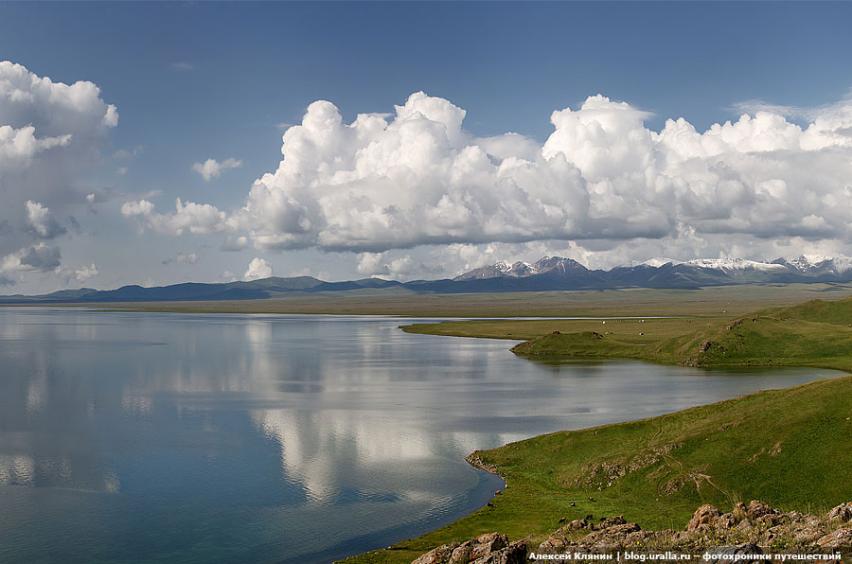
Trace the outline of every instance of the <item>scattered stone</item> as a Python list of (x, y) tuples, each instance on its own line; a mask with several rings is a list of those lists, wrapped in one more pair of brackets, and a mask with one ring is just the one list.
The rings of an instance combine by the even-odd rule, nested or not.
[(589, 527), (589, 522), (585, 519), (575, 519), (568, 523), (567, 527), (571, 530), (576, 530), (585, 529)]
[(464, 542), (440, 546), (422, 555), (412, 562), (412, 564), (521, 564), (526, 562), (527, 550), (527, 545), (525, 541), (517, 541), (509, 544), (508, 536), (492, 532)]
[(709, 527), (715, 524), (716, 520), (721, 517), (721, 513), (714, 505), (705, 504), (698, 508), (693, 515), (687, 526), (687, 531), (693, 531), (697, 530), (701, 527)]
[(527, 561), (527, 555), (528, 551), (526, 542), (522, 541), (516, 541), (516, 542), (494, 552), (485, 555), (475, 560), (472, 560), (470, 564), (525, 564)]
[(604, 529), (612, 527), (618, 525), (622, 525), (627, 524), (627, 522), (622, 515), (611, 517), (602, 517), (600, 520), (599, 528)]
[(752, 500), (746, 508), (746, 513), (749, 518), (753, 520), (769, 515), (776, 515), (780, 513), (779, 511), (758, 500)]
[[(566, 522), (567, 518), (559, 519), (562, 526), (550, 535), (538, 548), (538, 552), (595, 551), (626, 549), (700, 551), (721, 555), (716, 564), (730, 564), (736, 556), (736, 563), (763, 562), (761, 558), (750, 559), (742, 556), (762, 554), (760, 546), (769, 547), (787, 552), (852, 549), (852, 502), (840, 504), (823, 516), (781, 511), (754, 499), (746, 505), (738, 502), (728, 514), (709, 504), (698, 507), (684, 530), (643, 531), (638, 524), (629, 522), (621, 515), (602, 518), (596, 521), (591, 515)], [(526, 562), (528, 547), (525, 541), (510, 543), (507, 536), (494, 532), (464, 542), (441, 546), (420, 556), (412, 564), (520, 564)]]
[(453, 564), (465, 562), (469, 562), (473, 546), (473, 541), (466, 541), (453, 550), (450, 557), (449, 562)]
[(852, 527), (845, 527), (834, 531), (818, 539), (816, 543), (820, 548), (827, 549), (833, 549), (848, 548), (852, 547)]
[(746, 557), (749, 555), (762, 555), (764, 551), (758, 546), (751, 543), (747, 543), (738, 545), (718, 547), (707, 550), (708, 553), (719, 555), (720, 559), (706, 560), (710, 564), (728, 564), (733, 561), (745, 564), (765, 561), (758, 557), (752, 559)]
[(445, 564), (449, 562), (454, 550), (457, 545), (442, 545), (422, 555), (413, 561), (412, 564)]
[(831, 521), (838, 520), (845, 523), (852, 521), (852, 502), (848, 502), (839, 505), (831, 509), (827, 515), (827, 518)]

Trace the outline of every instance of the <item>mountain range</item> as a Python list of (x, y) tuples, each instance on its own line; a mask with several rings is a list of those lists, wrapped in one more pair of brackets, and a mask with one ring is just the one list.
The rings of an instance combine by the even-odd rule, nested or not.
[(764, 262), (741, 259), (700, 259), (685, 261), (653, 259), (637, 265), (616, 267), (609, 270), (591, 270), (573, 259), (561, 257), (545, 257), (533, 263), (521, 262), (512, 263), (500, 262), (472, 270), (451, 279), (423, 280), (404, 282), (374, 278), (337, 282), (328, 282), (307, 276), (287, 278), (273, 277), (258, 280), (221, 283), (186, 283), (158, 287), (126, 286), (112, 290), (79, 289), (34, 296), (20, 295), (0, 296), (1, 304), (171, 301), (201, 301), (265, 299), (295, 294), (364, 291), (385, 291), (393, 288), (422, 293), (441, 293), (588, 290), (629, 288), (696, 289), (701, 287), (741, 284), (828, 283), (852, 283), (852, 259), (843, 257), (817, 259), (802, 257), (790, 260), (780, 259)]

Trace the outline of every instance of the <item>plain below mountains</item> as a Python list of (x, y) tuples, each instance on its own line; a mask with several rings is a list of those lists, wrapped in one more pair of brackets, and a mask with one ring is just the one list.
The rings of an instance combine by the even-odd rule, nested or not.
[(518, 262), (511, 264), (501, 262), (473, 270), (451, 279), (423, 280), (404, 282), (374, 278), (337, 282), (327, 282), (311, 277), (280, 278), (272, 277), (259, 280), (222, 283), (185, 283), (159, 287), (126, 286), (112, 290), (79, 289), (34, 296), (18, 295), (0, 296), (0, 304), (175, 301), (205, 301), (267, 299), (296, 294), (339, 292), (404, 290), (419, 293), (447, 293), (594, 290), (633, 288), (682, 289), (741, 284), (834, 283), (852, 283), (852, 260), (845, 258), (777, 260), (768, 263), (739, 259), (703, 259), (681, 262), (659, 258), (636, 266), (622, 266), (607, 270), (591, 270), (572, 259), (561, 257), (545, 257), (534, 263)]

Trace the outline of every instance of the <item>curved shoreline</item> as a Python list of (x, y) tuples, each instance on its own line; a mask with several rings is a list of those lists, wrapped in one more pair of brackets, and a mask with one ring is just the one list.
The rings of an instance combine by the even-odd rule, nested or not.
[[(553, 445), (574, 443), (579, 439), (586, 449), (596, 450), (599, 443), (606, 452), (618, 447), (622, 439), (614, 441), (609, 438), (642, 429), (647, 440), (627, 447), (628, 456), (646, 456), (648, 452), (656, 452), (660, 445), (673, 444), (664, 437), (665, 429), (678, 427), (675, 421), (693, 421), (701, 428), (704, 420), (719, 421), (723, 429), (734, 430), (729, 418), (743, 411), (759, 411), (764, 408), (789, 413), (788, 405), (816, 395), (826, 401), (840, 402), (843, 416), (847, 414), (845, 399), (852, 398), (852, 375), (848, 374), (782, 389), (759, 391), (723, 401), (706, 404), (667, 414), (621, 423), (608, 424), (571, 431), (559, 431), (529, 438), (486, 451), (474, 451), (464, 459), (475, 468), (499, 476), (507, 486), (502, 494), (493, 496), (490, 503), (469, 515), (462, 517), (450, 525), (398, 543), (392, 547), (351, 556), (342, 561), (350, 563), (370, 562), (406, 563), (438, 545), (492, 531), (507, 533), (511, 539), (529, 538), (537, 542), (543, 540), (545, 532), (557, 529), (560, 523), (592, 514), (625, 515), (629, 520), (640, 522), (644, 529), (670, 528), (671, 523), (684, 525), (699, 503), (677, 501), (673, 511), (646, 504), (653, 496), (644, 496), (645, 507), (635, 499), (618, 501), (619, 497), (606, 499), (608, 487), (562, 490), (563, 486), (537, 491), (538, 481), (546, 477), (546, 473), (535, 473), (541, 465), (541, 452), (553, 452)], [(750, 499), (769, 499), (785, 509), (810, 509), (813, 505), (825, 510), (852, 497), (852, 454), (846, 452), (844, 459), (835, 461), (834, 473), (842, 484), (840, 493), (821, 495), (807, 494), (802, 502), (772, 500), (766, 495), (751, 496)], [(530, 528), (523, 524), (514, 523), (512, 505), (532, 506), (538, 511), (551, 513), (542, 520), (550, 525)], [(741, 431), (745, 439), (734, 439), (736, 443), (773, 435), (763, 423)], [(665, 447), (658, 452), (668, 452), (650, 463), (666, 465), (665, 460), (680, 456), (684, 444), (675, 440), (673, 450)], [(580, 466), (584, 453), (573, 447), (568, 450), (570, 457), (555, 456), (560, 464)], [(818, 487), (811, 478), (811, 468), (798, 467), (806, 482), (805, 489)], [(718, 498), (710, 501), (721, 508), (732, 506), (726, 495), (710, 492)], [(503, 522), (507, 530), (495, 520), (499, 511), (509, 511)], [(757, 490), (772, 484), (773, 480), (768, 477), (758, 481)], [(826, 416), (824, 403), (816, 401), (820, 418)], [(756, 453), (771, 459), (772, 454), (760, 448)], [(548, 508), (544, 504), (555, 499), (559, 502)], [(790, 455), (781, 447), (779, 457)], [(724, 465), (731, 465), (728, 457), (723, 455)], [(646, 472), (651, 467), (646, 465), (637, 470)], [(509, 479), (518, 487), (508, 488)], [(529, 481), (529, 472), (533, 472), (534, 482)], [(808, 429), (803, 426), (799, 430), (807, 434)], [(710, 437), (718, 433), (713, 426)], [(524, 496), (534, 497), (531, 504)], [(697, 439), (700, 446), (707, 439)], [(554, 452), (564, 452), (564, 446)]]
[[(838, 392), (834, 394), (830, 393), (824, 398), (826, 402), (852, 397), (852, 378), (848, 375), (852, 370), (852, 349), (849, 345), (850, 341), (842, 341), (842, 347), (841, 354), (828, 360), (818, 355), (807, 358), (800, 357), (780, 359), (787, 362), (778, 362), (778, 358), (766, 356), (764, 357), (750, 358), (744, 366), (755, 368), (759, 367), (770, 368), (785, 367), (820, 368), (842, 369), (848, 376), (841, 376), (835, 379), (820, 380), (812, 383), (785, 389), (765, 391), (749, 394), (732, 399), (700, 406), (669, 414), (641, 420), (589, 428), (576, 431), (565, 431), (533, 437), (522, 441), (505, 445), (489, 451), (475, 451), (467, 456), (465, 460), (476, 468), (499, 476), (508, 487), (509, 478), (512, 473), (507, 468), (520, 467), (526, 468), (526, 472), (530, 475), (538, 475), (535, 461), (528, 460), (525, 456), (533, 458), (543, 450), (547, 452), (563, 452), (539, 447), (572, 437), (585, 437), (601, 434), (616, 435), (624, 429), (643, 428), (659, 426), (650, 437), (645, 440), (650, 442), (643, 447), (638, 444), (636, 449), (620, 455), (627, 457), (626, 461), (612, 467), (613, 462), (602, 462), (602, 468), (617, 468), (615, 482), (631, 475), (635, 470), (626, 471), (622, 468), (634, 468), (636, 465), (629, 462), (629, 457), (642, 452), (642, 448), (648, 448), (648, 444), (653, 445), (666, 427), (662, 422), (695, 417), (701, 424), (702, 419), (711, 420), (721, 420), (721, 430), (732, 429), (741, 423), (736, 422), (740, 416), (736, 416), (736, 410), (734, 410), (735, 418), (727, 422), (725, 418), (731, 411), (731, 406), (758, 404), (765, 403), (771, 405), (773, 410), (779, 411), (778, 397), (799, 397), (810, 394), (819, 396), (827, 388), (832, 389), (836, 387)], [(507, 338), (514, 337), (519, 340), (515, 334), (517, 326), (525, 322), (515, 320), (513, 321), (479, 321), (455, 322), (448, 331), (448, 323), (423, 325), (401, 327), (406, 332), (438, 335), (489, 338)], [(759, 322), (761, 318), (760, 314), (755, 314), (733, 322), (717, 323), (715, 327), (707, 327), (717, 341), (713, 341), (709, 338), (703, 339), (698, 339), (700, 353), (714, 352), (717, 356), (708, 355), (706, 367), (710, 368), (723, 367), (731, 367), (732, 363), (712, 362), (716, 360), (730, 360), (725, 358), (729, 350), (733, 353), (738, 352), (735, 348), (726, 349), (722, 346), (729, 342), (724, 340), (732, 334), (741, 340), (742, 333), (753, 326), (763, 330), (763, 325)], [(774, 446), (770, 444), (774, 437), (778, 437), (777, 420), (756, 425), (753, 431), (744, 437), (742, 443), (752, 442), (763, 438), (767, 444), (757, 450), (751, 455), (751, 459), (756, 460), (762, 457), (768, 461), (764, 464), (772, 464), (767, 457), (790, 457), (789, 452), (784, 452), (783, 441), (775, 441)], [(454, 536), (453, 527), (464, 528), (459, 524), (476, 520), (478, 515), (489, 509), (493, 509), (498, 502), (502, 504), (507, 499), (530, 494), (524, 492), (518, 493), (514, 487), (510, 495), (507, 488), (507, 495), (495, 496), (489, 504), (484, 508), (467, 517), (462, 518), (449, 527), (432, 532), (412, 540), (398, 544), (399, 549), (416, 544), (418, 540), (429, 543), (428, 538), (437, 538), (443, 530), (446, 537)], [(839, 503), (852, 498), (852, 469), (852, 463), (835, 469), (843, 481), (843, 472), (849, 474), (847, 482), (849, 491), (844, 491), (841, 497), (831, 490), (812, 492), (806, 497), (812, 501), (808, 503), (818, 503), (822, 500), (833, 499)], [(588, 460), (587, 465), (592, 463), (594, 456), (588, 456), (584, 459), (583, 453), (574, 448), (569, 450), (572, 460), (555, 460), (560, 457), (554, 455), (547, 458), (543, 466), (560, 464), (564, 466), (577, 466), (577, 460)], [(387, 552), (372, 552), (346, 559), (351, 562), (403, 562), (401, 558), (391, 558)], [(804, 483), (794, 483), (780, 494), (781, 498), (787, 497), (794, 500), (798, 494), (798, 490), (804, 491), (813, 490), (813, 484)], [(789, 312), (796, 312), (796, 307), (772, 312), (775, 316), (770, 318), (765, 325), (774, 330), (779, 323), (786, 321), (785, 315), (789, 315)], [(576, 338), (570, 333), (563, 337), (560, 331), (554, 331), (547, 336), (558, 345), (566, 344), (570, 346), (576, 344)], [(801, 448), (813, 448), (815, 442), (828, 439), (818, 434), (816, 439), (797, 441), (792, 441), (792, 447), (788, 444), (787, 449), (801, 450)], [(764, 483), (754, 483), (754, 477), (751, 481), (739, 482), (735, 480), (731, 483), (737, 488), (746, 487), (758, 490), (767, 488), (766, 484), (771, 484), (771, 480), (767, 478)], [(629, 491), (625, 493), (628, 497), (619, 502), (625, 513), (629, 510), (634, 511), (641, 503), (637, 504), (637, 500), (629, 501), (630, 497)], [(663, 518), (670, 518), (674, 522), (673, 514), (679, 515), (683, 513), (683, 507), (677, 507), (677, 502), (671, 510), (662, 509)], [(801, 458), (795, 457), (791, 460), (793, 471), (788, 464), (788, 474), (801, 473)], [(667, 453), (666, 457), (651, 455), (649, 460), (654, 460), (653, 464), (664, 464), (655, 471), (666, 468), (663, 458), (673, 456)], [(789, 410), (785, 404), (779, 412), (779, 418), (797, 416), (794, 410)], [(805, 427), (819, 423), (819, 419), (804, 419), (792, 428)], [(596, 437), (592, 444), (599, 443), (616, 452), (620, 452), (615, 443), (608, 443)], [(852, 331), (834, 325), (828, 329), (833, 333), (850, 333), (846, 337), (852, 336)], [(644, 355), (632, 359), (665, 364), (661, 358), (649, 358)], [(666, 453), (670, 449), (678, 449), (681, 443), (676, 441), (668, 446), (664, 444), (662, 448)], [(615, 487), (611, 479), (600, 487), (600, 492)], [(674, 492), (678, 492), (685, 486), (673, 478)], [(500, 465), (500, 457), (508, 457), (515, 464), (507, 467), (505, 461)], [(807, 318), (807, 303), (802, 306), (798, 306), (799, 310), (805, 308), (804, 313), (798, 312), (801, 317)], [(615, 357), (602, 354), (600, 358), (595, 357), (591, 359), (606, 360), (611, 360)], [(572, 360), (587, 361), (591, 358), (571, 356)], [(594, 341), (604, 341), (603, 335), (595, 333)], [(522, 530), (520, 537), (532, 534), (532, 528), (527, 528), (525, 534)], [(798, 322), (798, 325), (820, 323), (807, 320)], [(844, 409), (846, 404), (840, 403), (840, 414), (845, 415)], [(583, 479), (575, 476), (576, 484), (584, 484)], [(476, 535), (465, 535), (455, 534), (459, 538), (469, 538)], [(538, 338), (524, 339), (524, 345), (534, 341)], [(573, 500), (568, 507), (575, 507), (581, 504)], [(511, 324), (515, 325), (512, 331), (507, 331), (505, 326)], [(472, 334), (477, 330), (487, 329), (484, 334)], [(715, 477), (713, 483), (720, 492), (726, 491), (714, 484), (719, 480)], [(589, 454), (596, 452), (597, 446), (591, 446)], [(845, 299), (845, 307), (852, 305), (852, 301)], [(694, 347), (695, 337), (686, 344)], [(566, 489), (562, 493), (571, 491), (570, 480)], [(559, 495), (560, 491), (558, 487), (552, 495)], [(589, 495), (587, 499), (594, 503), (594, 497)], [(695, 481), (695, 486), (700, 491), (699, 481)], [(538, 479), (549, 480), (547, 474)], [(648, 518), (652, 522), (660, 517), (652, 517)], [(746, 333), (746, 339), (751, 337), (752, 333)], [(820, 336), (817, 331), (814, 336), (819, 340)], [(709, 435), (704, 440), (709, 441), (713, 435)], [(545, 323), (558, 323), (557, 319)], [(420, 546), (416, 549), (429, 548), (433, 547)], [(523, 504), (525, 500), (521, 499), (516, 503)], [(817, 402), (817, 414), (819, 414), (819, 402)], [(743, 323), (746, 319), (750, 320), (750, 324)], [(703, 475), (708, 473), (703, 471), (697, 475)], [(518, 474), (511, 477), (521, 479)], [(846, 417), (845, 422), (849, 421), (851, 417)], [(738, 466), (727, 462), (731, 467)], [(852, 424), (849, 424), (850, 430), (852, 432)], [(678, 453), (674, 454), (678, 456), (685, 456)], [(494, 519), (486, 519), (489, 523)], [(821, 328), (811, 328), (815, 331)], [(513, 347), (513, 352), (518, 353)], [(534, 360), (536, 355), (531, 355)], [(843, 426), (843, 421), (838, 425)], [(698, 443), (700, 447), (705, 445)], [(657, 452), (653, 449), (649, 452)], [(734, 368), (738, 365), (733, 363)], [(576, 467), (573, 472), (577, 472)], [(649, 497), (653, 499), (653, 494)]]

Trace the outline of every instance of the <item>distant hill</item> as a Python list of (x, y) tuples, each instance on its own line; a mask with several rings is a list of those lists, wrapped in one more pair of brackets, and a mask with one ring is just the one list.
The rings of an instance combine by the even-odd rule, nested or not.
[(639, 265), (618, 267), (608, 270), (591, 270), (573, 259), (561, 257), (544, 257), (534, 263), (518, 262), (511, 264), (500, 262), (472, 270), (452, 279), (424, 280), (405, 282), (375, 278), (336, 282), (327, 282), (311, 277), (273, 277), (260, 280), (223, 283), (187, 283), (158, 287), (126, 286), (112, 290), (79, 289), (34, 296), (17, 295), (0, 297), (0, 304), (173, 301), (203, 301), (265, 299), (296, 293), (338, 292), (397, 288), (415, 292), (440, 293), (503, 292), (613, 289), (626, 288), (693, 289), (702, 287), (742, 284), (831, 283), (852, 283), (852, 259), (844, 258), (798, 259), (763, 262), (740, 259), (701, 259), (682, 262), (665, 259), (655, 259)]

